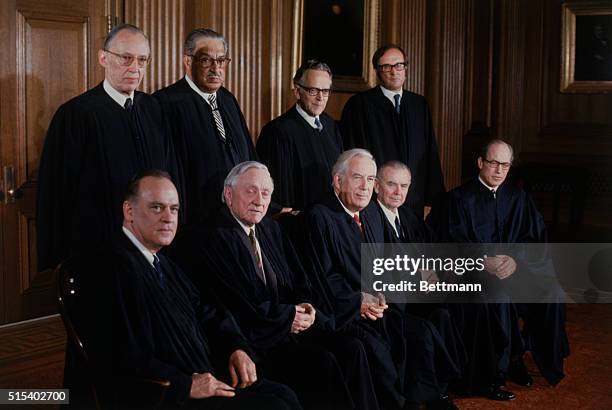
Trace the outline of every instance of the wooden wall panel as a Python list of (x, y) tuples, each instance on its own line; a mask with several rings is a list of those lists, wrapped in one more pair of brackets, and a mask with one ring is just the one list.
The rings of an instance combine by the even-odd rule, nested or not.
[(190, 9), (187, 0), (125, 0), (123, 21), (139, 26), (150, 38), (152, 61), (138, 90), (150, 93), (175, 82), (183, 76), (182, 47), (185, 36), (192, 28), (185, 25), (189, 18), (186, 12)]

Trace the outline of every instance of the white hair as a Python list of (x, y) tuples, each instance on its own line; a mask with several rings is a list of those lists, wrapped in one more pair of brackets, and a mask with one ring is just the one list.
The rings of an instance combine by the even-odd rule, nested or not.
[[(254, 168), (264, 170), (269, 173), (267, 166), (259, 162), (255, 161), (246, 161), (236, 165), (232, 169), (228, 174), (224, 181), (224, 188), (221, 194), (222, 203), (225, 203), (225, 197), (224, 192), (226, 187), (234, 188), (238, 182), (238, 178), (249, 170)], [(270, 178), (272, 182), (272, 187), (273, 185), (272, 178)]]
[(372, 154), (367, 150), (360, 148), (354, 148), (343, 152), (338, 158), (332, 169), (332, 184), (333, 182), (333, 178), (337, 175), (345, 176), (348, 167), (348, 162), (356, 157), (364, 157), (371, 160), (375, 163), (375, 160)]

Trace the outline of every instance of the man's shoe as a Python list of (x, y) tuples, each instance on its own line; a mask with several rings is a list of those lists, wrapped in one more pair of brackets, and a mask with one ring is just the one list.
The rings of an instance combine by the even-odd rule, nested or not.
[(453, 402), (451, 398), (447, 395), (443, 395), (443, 396), (436, 400), (432, 402), (427, 404), (426, 408), (429, 410), (460, 410)]
[(509, 380), (516, 384), (527, 387), (531, 386), (533, 383), (533, 379), (529, 374), (527, 369), (522, 359), (520, 359), (513, 362), (509, 368), (508, 377)]
[(494, 386), (496, 385), (490, 387), (486, 396), (491, 400), (502, 401), (510, 401), (516, 398), (515, 394), (510, 391), (506, 390), (501, 386)]

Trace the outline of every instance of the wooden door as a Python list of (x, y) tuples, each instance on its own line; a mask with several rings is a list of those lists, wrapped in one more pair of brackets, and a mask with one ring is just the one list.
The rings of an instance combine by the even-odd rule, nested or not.
[(0, 202), (0, 324), (13, 322), (55, 313), (55, 290), (51, 271), (38, 272), (36, 261), (36, 237), (35, 212), (38, 166), (46, 130), (54, 113), (61, 104), (98, 83), (104, 76), (97, 62), (97, 50), (101, 47), (106, 30), (105, 0), (2, 0), (0, 5), (0, 179), (4, 198)]

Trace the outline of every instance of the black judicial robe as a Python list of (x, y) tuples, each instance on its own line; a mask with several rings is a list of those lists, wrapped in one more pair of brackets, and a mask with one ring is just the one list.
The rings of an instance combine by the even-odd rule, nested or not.
[(404, 242), (413, 243), (430, 243), (434, 241), (433, 232), (423, 219), (418, 217), (411, 209), (403, 206), (398, 208), (398, 210), (400, 221), (400, 237), (397, 236), (395, 229), (386, 217), (381, 205), (377, 201), (373, 201), (383, 220), (385, 229), (385, 243), (400, 243)]
[[(383, 320), (374, 321), (362, 320), (360, 316), (361, 296), (361, 243), (383, 243), (385, 239), (384, 226), (380, 213), (372, 202), (360, 212), (363, 234), (342, 206), (334, 193), (330, 193), (308, 211), (308, 218), (310, 250), (309, 261), (309, 279), (320, 301), (319, 306), (330, 318), (329, 323), (352, 334), (374, 336), (366, 339), (363, 344), (377, 345), (371, 360), (386, 369), (386, 373), (380, 373), (373, 378), (381, 384), (378, 388), (386, 391), (387, 397), (393, 397), (394, 387), (399, 389), (408, 401), (414, 403), (424, 403), (438, 399), (444, 388), (440, 386), (458, 375), (458, 370), (447, 352), (441, 337), (431, 323), (421, 318), (392, 309), (388, 309)], [(388, 369), (387, 356), (380, 353), (386, 345), (390, 350), (396, 371)]]
[[(104, 398), (109, 398), (133, 377), (168, 379), (171, 383), (167, 398), (169, 406), (186, 405), (190, 408), (214, 409), (223, 408), (229, 399), (213, 398), (189, 400), (192, 373), (209, 373), (228, 383), (228, 357), (239, 348), (252, 355), (248, 344), (233, 318), (227, 311), (202, 302), (196, 289), (179, 267), (163, 255), (158, 254), (163, 272), (163, 282), (144, 256), (125, 235), (121, 234), (114, 243), (98, 253), (100, 264), (91, 268), (96, 274), (77, 277), (82, 299), (80, 312), (85, 329), (84, 343), (88, 348), (90, 360), (101, 385), (111, 390), (100, 389)], [(275, 396), (294, 408), (300, 408), (292, 391), (285, 386), (262, 379), (256, 384), (240, 392), (236, 399), (244, 392), (248, 392), (241, 400), (258, 393)], [(252, 408), (246, 400), (242, 408)]]
[(220, 197), (225, 177), (234, 166), (244, 161), (256, 159), (255, 150), (244, 117), (234, 96), (226, 89), (222, 87), (216, 92), (218, 108), (221, 114), (226, 136), (226, 143), (222, 140), (217, 130), (210, 105), (190, 87), (184, 77), (177, 82), (154, 93), (154, 97), (159, 101), (172, 133), (180, 174), (179, 186), (182, 191), (181, 211), (186, 215), (184, 223), (192, 225), (200, 221), (221, 205)]
[(428, 104), (423, 96), (404, 90), (402, 94), (399, 116), (396, 112), (393, 103), (382, 94), (382, 89), (378, 86), (354, 95), (347, 101), (342, 112), (341, 127), (345, 149), (354, 148), (365, 148), (373, 154), (379, 166), (389, 160), (398, 160), (408, 165), (412, 173), (412, 181), (406, 204), (422, 218), (424, 206), (431, 206), (445, 190), (438, 149)]
[[(542, 215), (538, 211), (531, 197), (523, 190), (507, 182), (501, 185), (496, 191), (496, 197), (476, 178), (449, 192), (443, 207), (431, 214), (431, 224), (435, 227), (436, 233), (441, 240), (463, 243), (547, 243), (547, 234)], [(522, 334), (526, 349), (531, 351), (540, 370), (549, 383), (555, 385), (564, 377), (563, 368), (563, 360), (569, 353), (569, 345), (565, 329), (565, 305), (553, 303), (517, 304), (516, 309), (525, 322)], [(513, 275), (538, 275), (529, 265), (517, 260), (517, 270)]]
[(257, 141), (257, 152), (262, 162), (267, 165), (275, 184), (272, 201), (280, 207), (290, 207), (297, 210), (303, 210), (318, 199), (325, 193), (331, 190), (331, 170), (336, 160), (343, 150), (342, 140), (339, 128), (335, 121), (326, 113), (322, 113), (319, 117), (323, 127), (321, 132), (310, 126), (294, 107), (264, 126)]
[[(352, 408), (350, 397), (343, 383), (344, 378), (350, 390), (357, 409), (378, 409), (365, 354), (359, 341), (325, 330), (323, 324), (327, 320), (322, 312), (317, 311), (315, 323), (309, 329), (296, 335), (290, 332), (295, 313), (295, 304), (312, 301), (310, 287), (294, 249), (283, 233), (278, 223), (267, 216), (256, 227), (256, 234), (262, 253), (266, 283), (260, 278), (249, 240), (243, 229), (224, 206), (211, 220), (202, 224), (181, 239), (174, 251), (197, 287), (229, 309), (255, 352), (255, 356), (262, 369), (293, 387), (307, 408)], [(287, 368), (287, 361), (293, 362), (293, 369)], [(330, 351), (336, 359), (328, 360)], [(336, 366), (337, 359), (342, 371)]]
[(46, 135), (39, 168), (37, 203), (37, 234), (38, 270), (52, 268), (75, 251), (95, 247), (114, 236), (121, 227), (123, 217), (121, 209), (124, 194), (131, 178), (140, 170), (155, 168), (174, 173), (171, 141), (167, 136), (159, 105), (150, 95), (135, 91), (133, 111), (126, 111), (105, 92), (101, 84), (63, 104), (54, 115)]

